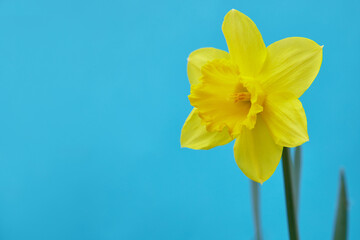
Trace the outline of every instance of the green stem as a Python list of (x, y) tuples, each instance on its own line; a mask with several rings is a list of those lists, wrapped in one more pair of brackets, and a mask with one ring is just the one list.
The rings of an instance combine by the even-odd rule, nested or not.
[(257, 182), (251, 181), (252, 203), (253, 201), (253, 211), (255, 230), (255, 240), (262, 240), (261, 228), (260, 217), (260, 205), (259, 200), (260, 198), (259, 185)]
[(292, 181), (293, 179), (291, 175), (291, 162), (288, 148), (284, 147), (283, 152), (282, 158), (283, 168), (284, 181), (286, 200), (287, 211), (288, 223), (290, 240), (298, 240), (299, 238), (297, 222), (295, 207), (294, 200), (293, 185)]
[(293, 175), (293, 185), (294, 189), (293, 191), (294, 197), (295, 209), (297, 217), (298, 219), (299, 200), (300, 182), (301, 164), (302, 153), (301, 152), (301, 146), (299, 146), (295, 148), (295, 152), (293, 168), (294, 168)]

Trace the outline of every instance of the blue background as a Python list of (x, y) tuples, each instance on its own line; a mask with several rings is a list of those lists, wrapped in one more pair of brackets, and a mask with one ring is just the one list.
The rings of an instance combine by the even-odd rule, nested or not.
[[(227, 1), (217, 0), (195, 1), (94, 1), (0, 0), (0, 238), (5, 240), (24, 239), (253, 239), (253, 223), (248, 180), (235, 164), (231, 143), (205, 152), (179, 148), (180, 130), (191, 108), (187, 98), (190, 89), (186, 73), (187, 56), (194, 50), (203, 47), (227, 48), (221, 29), (223, 17), (233, 7), (248, 15), (258, 26), (267, 45), (286, 37), (295, 36), (308, 37), (325, 46), (323, 64), (317, 79), (301, 99), (307, 113), (310, 142), (303, 145), (304, 154), (300, 205), (300, 230), (302, 239), (332, 239), (340, 167), (345, 168), (350, 200), (350, 239), (360, 239), (360, 229), (356, 227), (360, 221), (359, 158), (360, 129), (358, 120), (360, 115), (359, 80), (360, 4), (356, 0), (336, 1)], [(273, 175), (262, 187), (262, 222), (265, 239), (288, 239), (282, 172), (281, 164)]]

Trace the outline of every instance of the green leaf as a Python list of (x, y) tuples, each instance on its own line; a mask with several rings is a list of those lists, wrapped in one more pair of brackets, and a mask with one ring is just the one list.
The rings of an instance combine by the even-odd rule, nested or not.
[(260, 217), (260, 188), (259, 183), (255, 182), (250, 180), (251, 182), (252, 201), (253, 209), (254, 220), (255, 232), (255, 240), (262, 240), (261, 224)]
[(347, 238), (347, 225), (348, 205), (347, 194), (345, 180), (345, 176), (344, 170), (340, 171), (340, 190), (338, 198), (338, 203), (336, 217), (335, 227), (334, 236), (333, 240), (346, 240)]

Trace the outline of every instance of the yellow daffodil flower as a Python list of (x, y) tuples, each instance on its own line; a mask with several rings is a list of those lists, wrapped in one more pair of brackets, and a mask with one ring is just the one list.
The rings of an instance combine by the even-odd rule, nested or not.
[(235, 139), (234, 151), (236, 163), (246, 176), (255, 181), (261, 183), (267, 180), (274, 172), (281, 158), (283, 147), (293, 147), (298, 146), (309, 140), (307, 130), (307, 120), (302, 104), (298, 99), (308, 88), (318, 74), (322, 61), (322, 47), (310, 39), (298, 37), (287, 38), (276, 42), (266, 47), (259, 31), (254, 23), (250, 18), (236, 10), (231, 10), (225, 17), (222, 28), (230, 53), (214, 48), (202, 48), (191, 53), (188, 59), (188, 77), (191, 85), (190, 102), (194, 108), (186, 120), (181, 133), (181, 146), (196, 149), (207, 149), (226, 144)]

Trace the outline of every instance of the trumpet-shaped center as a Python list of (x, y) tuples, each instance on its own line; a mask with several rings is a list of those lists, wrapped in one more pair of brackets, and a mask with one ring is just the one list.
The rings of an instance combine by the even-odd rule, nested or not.
[(198, 109), (199, 116), (202, 118), (202, 122), (206, 125), (208, 131), (222, 131), (226, 126), (231, 134), (234, 138), (239, 134), (244, 126), (251, 129), (255, 126), (256, 120), (256, 115), (263, 110), (262, 104), (263, 104), (264, 95), (259, 85), (253, 79), (242, 76), (237, 66), (229, 60), (223, 59), (219, 59), (210, 62), (204, 65), (201, 70), (202, 75), (200, 79), (200, 83), (191, 87), (191, 93), (189, 97), (191, 104)]

